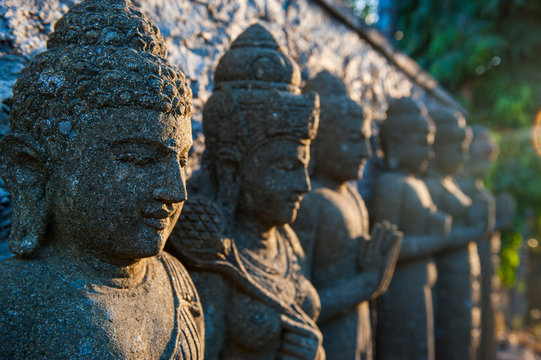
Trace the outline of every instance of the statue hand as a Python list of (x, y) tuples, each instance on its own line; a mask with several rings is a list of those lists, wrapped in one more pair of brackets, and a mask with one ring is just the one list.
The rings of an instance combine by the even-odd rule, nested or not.
[(386, 290), (391, 280), (399, 253), (402, 237), (402, 232), (398, 231), (396, 226), (386, 221), (375, 224), (372, 231), (370, 240), (362, 240), (361, 245), (359, 263), (361, 270), (373, 274), (377, 276), (376, 283), (376, 288), (372, 296), (373, 299), (378, 296)]
[(325, 360), (325, 355), (322, 346), (322, 336), (319, 329), (297, 322), (284, 315), (281, 316), (282, 332), (282, 339), (278, 355), (278, 359), (283, 360)]

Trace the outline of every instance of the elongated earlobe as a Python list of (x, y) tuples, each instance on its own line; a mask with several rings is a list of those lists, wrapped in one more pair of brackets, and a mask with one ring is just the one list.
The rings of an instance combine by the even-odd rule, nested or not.
[(34, 256), (43, 242), (48, 221), (49, 207), (46, 191), (47, 178), (44, 158), (38, 150), (22, 137), (14, 135), (7, 135), (0, 142), (0, 173), (12, 198), (13, 215), (11, 232), (9, 239), (9, 248), (14, 254), (25, 257)]

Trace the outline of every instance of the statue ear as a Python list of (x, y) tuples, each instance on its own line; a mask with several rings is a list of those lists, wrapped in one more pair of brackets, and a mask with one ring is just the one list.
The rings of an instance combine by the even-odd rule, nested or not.
[(216, 171), (218, 190), (217, 200), (224, 210), (228, 219), (232, 219), (235, 211), (240, 190), (239, 171), (240, 160), (236, 151), (228, 148), (221, 148), (217, 155), (217, 162)]
[(12, 198), (13, 215), (11, 232), (9, 239), (9, 248), (14, 254), (25, 257), (31, 256), (35, 254), (43, 241), (48, 220), (49, 208), (46, 191), (47, 177), (44, 157), (41, 153), (21, 137), (13, 135), (6, 135), (0, 142), (0, 173)]

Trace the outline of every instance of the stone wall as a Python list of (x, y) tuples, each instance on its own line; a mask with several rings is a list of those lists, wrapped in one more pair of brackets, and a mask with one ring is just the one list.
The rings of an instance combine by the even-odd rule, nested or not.
[[(421, 86), (349, 26), (321, 6), (321, 1), (309, 0), (133, 0), (158, 26), (167, 41), (170, 61), (181, 68), (191, 80), (195, 106), (194, 123), (194, 134), (196, 138), (193, 156), (195, 166), (204, 145), (201, 129), (201, 108), (212, 92), (213, 82), (213, 70), (222, 54), (228, 49), (230, 44), (246, 27), (255, 22), (261, 22), (277, 37), (302, 68), (302, 74), (304, 81), (325, 68), (344, 78), (352, 97), (363, 106), (367, 119), (383, 120), (389, 98), (412, 95), (426, 102), (436, 101)], [(0, 125), (0, 137), (7, 132), (7, 121), (12, 87), (20, 70), (36, 53), (44, 50), (47, 34), (51, 32), (55, 21), (79, 0), (3, 0), (0, 4)], [(8, 223), (9, 207), (0, 187), (0, 227)], [(370, 190), (370, 182), (363, 187)]]

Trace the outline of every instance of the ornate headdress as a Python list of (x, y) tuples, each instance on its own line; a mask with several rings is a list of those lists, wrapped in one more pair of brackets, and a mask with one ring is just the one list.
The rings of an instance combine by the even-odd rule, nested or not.
[(218, 149), (226, 147), (233, 151), (238, 158), (273, 137), (280, 136), (302, 139), (313, 139), (317, 131), (319, 106), (317, 94), (300, 95), (299, 85), (300, 81), (300, 73), (297, 65), (284, 51), (273, 36), (258, 23), (250, 27), (237, 38), (221, 59), (215, 73), (215, 91), (205, 106), (203, 114), (203, 126), (206, 144), (206, 158), (212, 158)]

